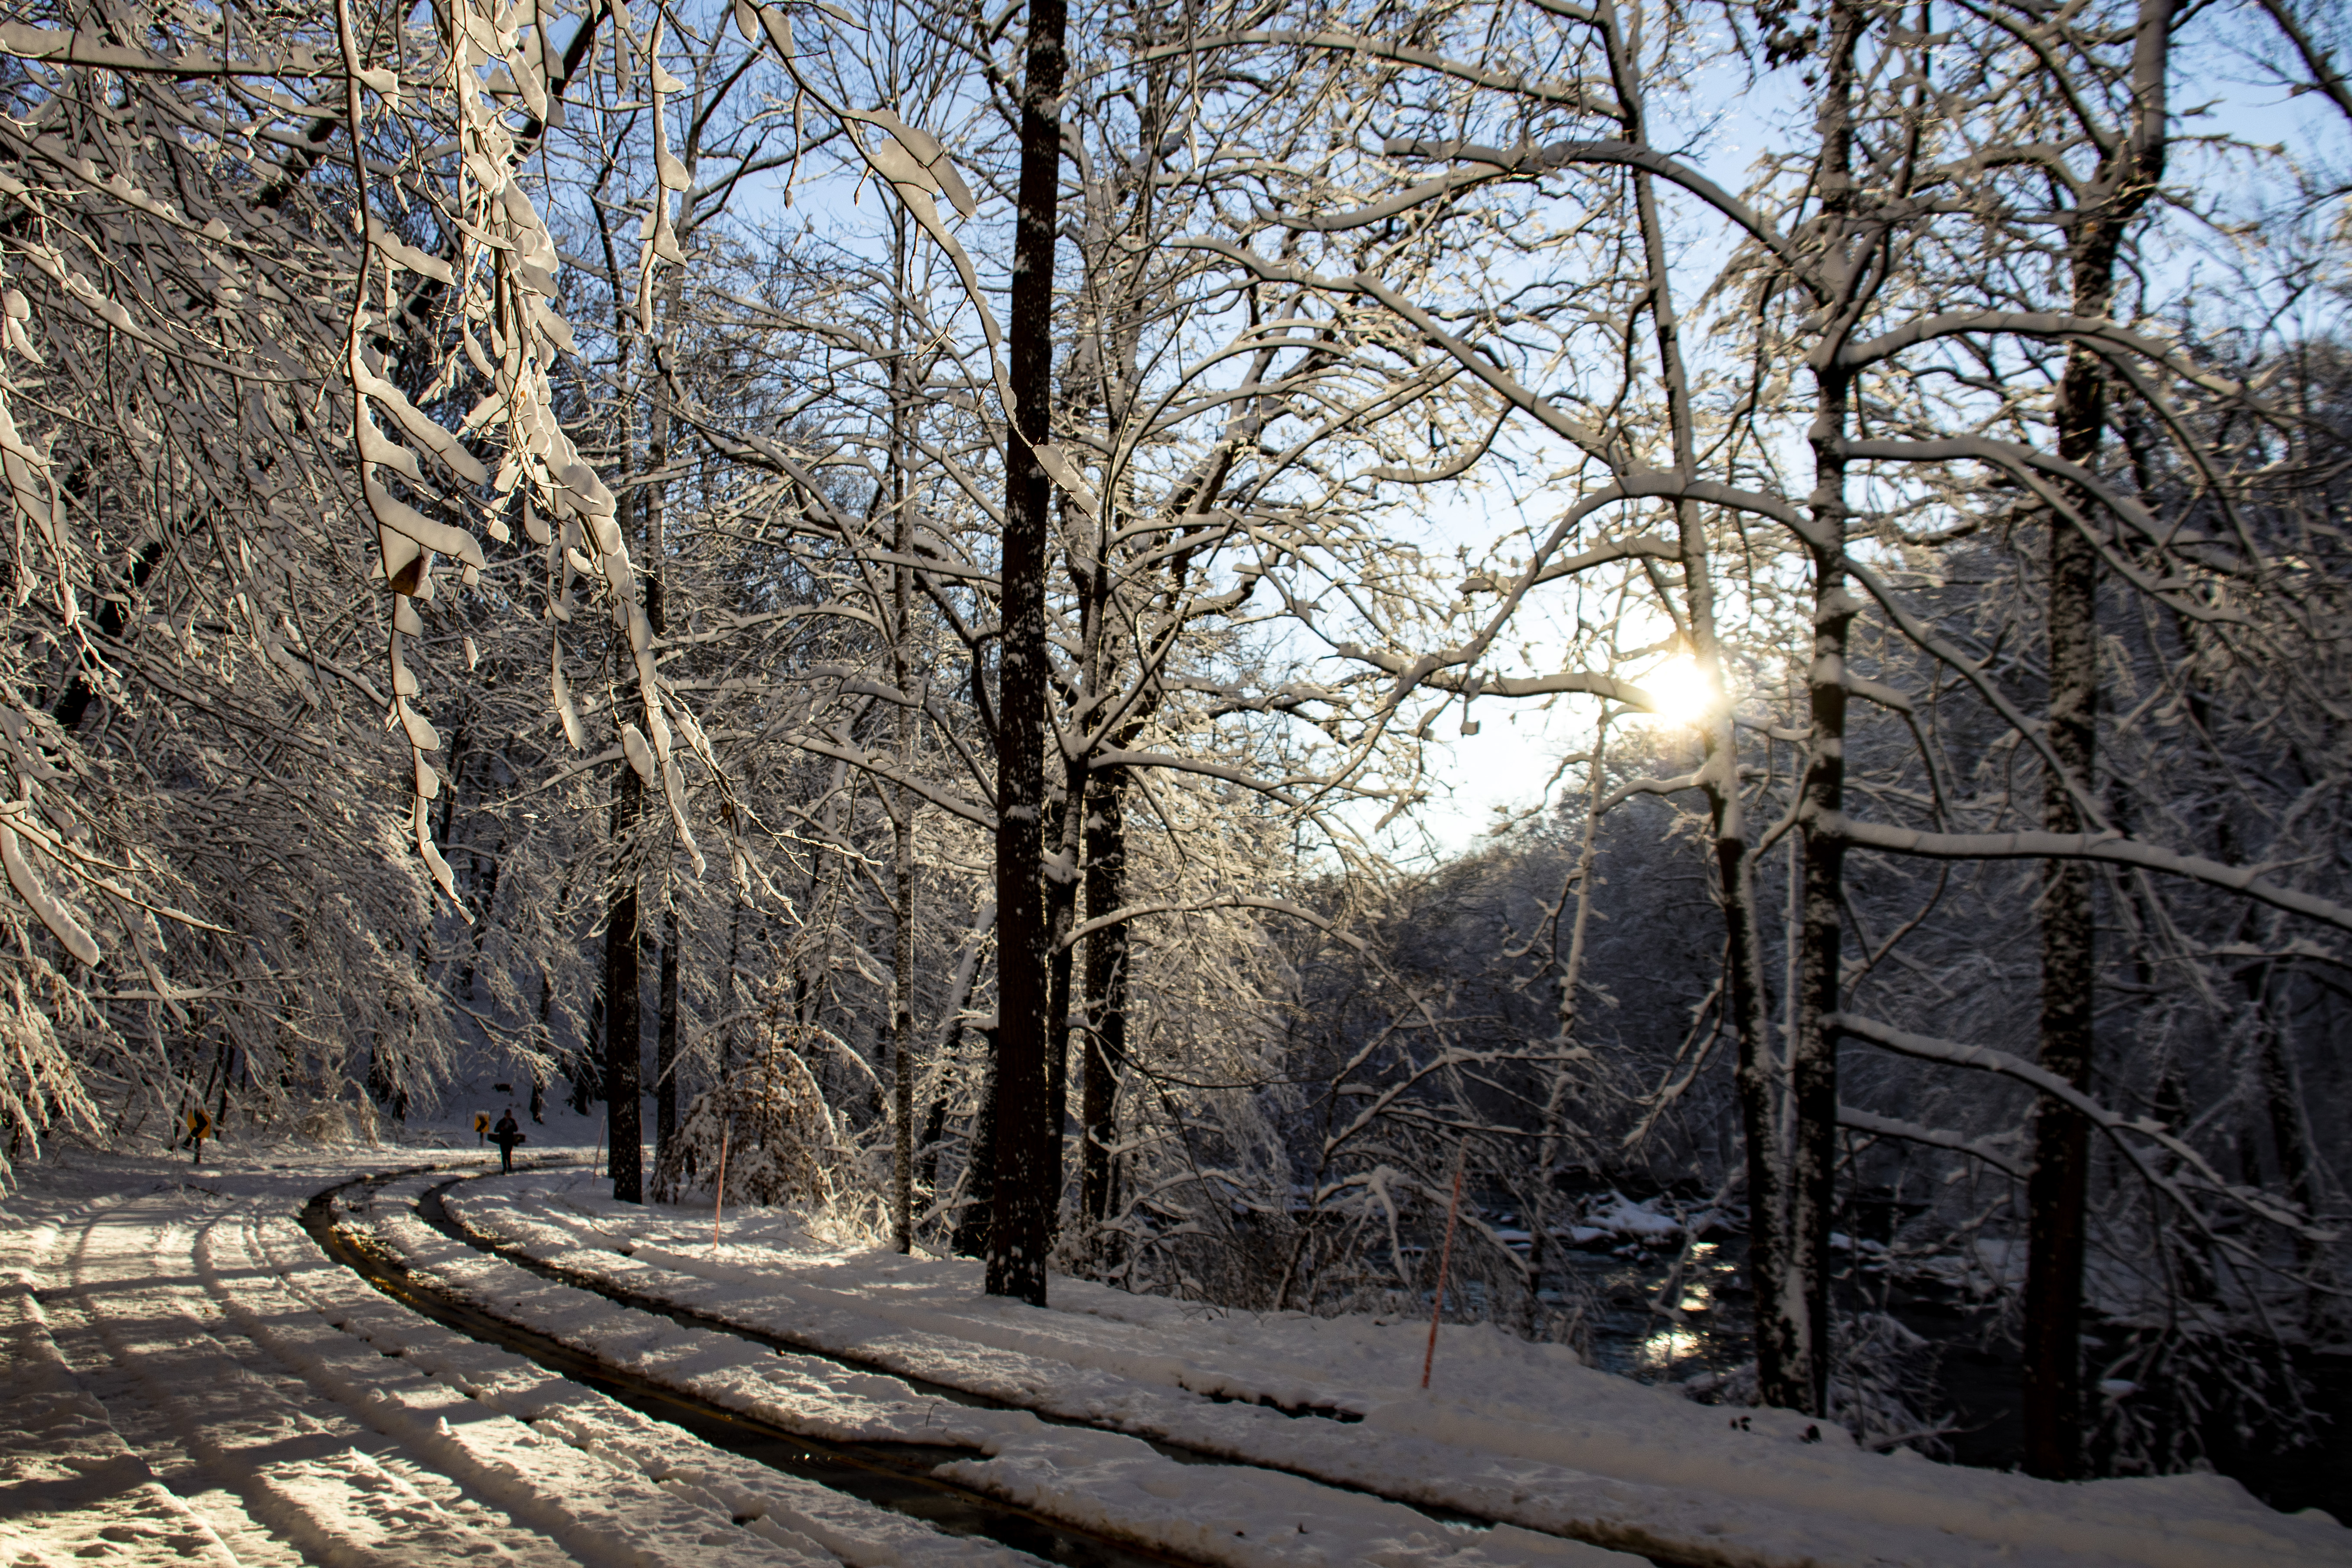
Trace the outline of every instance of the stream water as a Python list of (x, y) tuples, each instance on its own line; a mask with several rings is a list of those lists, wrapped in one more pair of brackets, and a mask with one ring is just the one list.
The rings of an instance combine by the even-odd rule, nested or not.
[[(1590, 1246), (1554, 1255), (1555, 1267), (1572, 1275), (1586, 1299), (1592, 1359), (1600, 1368), (1651, 1384), (1709, 1385), (1752, 1361), (1752, 1293), (1744, 1277), (1745, 1241), (1735, 1235), (1694, 1243), (1683, 1267), (1677, 1314), (1667, 1315), (1653, 1305), (1674, 1271), (1679, 1248), (1627, 1242)], [(1868, 1260), (1857, 1270), (1849, 1249), (1840, 1306), (1884, 1313), (1926, 1343), (1916, 1350), (1918, 1364), (1934, 1379), (1929, 1399), (1950, 1426), (1939, 1437), (1941, 1457), (1981, 1468), (2010, 1468), (2022, 1461), (2021, 1360), (1990, 1325), (1986, 1309), (1955, 1291), (1910, 1287), (1883, 1279)], [(2210, 1463), (2271, 1505), (2290, 1512), (2313, 1507), (2352, 1520), (2352, 1354), (2298, 1351), (2294, 1363), (2317, 1422), (2315, 1440), (2296, 1445), (2284, 1441), (2284, 1421), (2242, 1420), (2226, 1411), (2225, 1389), (2202, 1391), (2214, 1412), (2197, 1433)], [(2093, 1353), (2120, 1349), (2126, 1330), (2093, 1322), (2088, 1335)]]

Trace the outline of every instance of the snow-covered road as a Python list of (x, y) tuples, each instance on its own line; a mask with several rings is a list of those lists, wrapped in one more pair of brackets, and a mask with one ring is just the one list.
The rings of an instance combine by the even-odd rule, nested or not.
[[(352, 1186), (348, 1208), (440, 1286), (631, 1375), (813, 1439), (914, 1442), (970, 1451), (941, 1472), (964, 1486), (1186, 1562), (1244, 1568), (1623, 1568), (1622, 1543), (1696, 1564), (2352, 1564), (2352, 1534), (2322, 1519), (2280, 1517), (2211, 1476), (2063, 1488), (1805, 1440), (1801, 1420), (1760, 1411), (1742, 1423), (1493, 1332), (1447, 1329), (1433, 1395), (1419, 1393), (1416, 1325), (1214, 1312), (1062, 1280), (1045, 1311), (981, 1298), (968, 1263), (820, 1247), (777, 1216), (741, 1223), (714, 1249), (706, 1217), (614, 1205), (565, 1174), (464, 1181), (449, 1194), (451, 1214), (562, 1269), (824, 1352), (795, 1355), (630, 1308), (460, 1245), (421, 1221), (415, 1200), (456, 1170)], [(323, 1255), (297, 1216), (315, 1193), (404, 1163), (394, 1153), (281, 1158), (215, 1170), (83, 1154), (42, 1167), (0, 1205), (0, 1568), (52, 1568), (89, 1561), (292, 1564), (864, 1564), (970, 1568), (1040, 1561), (990, 1540), (955, 1534), (727, 1450), (410, 1310)], [(893, 1373), (987, 1396), (1001, 1407), (942, 1400)], [(1440, 1524), (1433, 1507), (1501, 1523)]]
[(0, 1301), (9, 1397), (0, 1411), (0, 1563), (17, 1568), (103, 1560), (417, 1567), (459, 1562), (498, 1566), (872, 1563), (922, 1568), (1008, 1568), (1038, 1561), (988, 1542), (957, 1538), (732, 1455), (404, 1310), (323, 1257), (295, 1217), (310, 1193), (352, 1173), (341, 1160), (288, 1172), (163, 1172), (152, 1163), (112, 1162), (64, 1181), (52, 1173), (9, 1199), (0, 1238)]
[[(1446, 1327), (1432, 1393), (1418, 1389), (1425, 1323), (1222, 1311), (1057, 1279), (1053, 1308), (1043, 1310), (982, 1296), (976, 1263), (823, 1246), (778, 1215), (732, 1219), (718, 1247), (703, 1215), (615, 1204), (574, 1174), (468, 1181), (448, 1193), (450, 1213), (521, 1254), (573, 1276), (874, 1367), (984, 1395), (1032, 1411), (1517, 1527), (1488, 1533), (1482, 1550), (1501, 1556), (1531, 1533), (1610, 1543), (1688, 1563), (1739, 1564), (2139, 1563), (2226, 1568), (2250, 1563), (2352, 1564), (2352, 1534), (2324, 1517), (2285, 1517), (2263, 1507), (2231, 1479), (2207, 1475), (2063, 1485), (1859, 1450), (1841, 1433), (1781, 1411), (1726, 1412), (1581, 1366), (1563, 1347), (1533, 1345), (1486, 1327)], [(440, 1259), (474, 1291), (512, 1291), (511, 1300), (653, 1364), (685, 1347), (745, 1367), (777, 1362), (763, 1351), (638, 1316), (625, 1346), (608, 1304), (564, 1300), (552, 1288), (396, 1217), (385, 1221), (418, 1258)], [(1016, 1438), (1018, 1413), (955, 1412), (995, 1458), (961, 1468), (971, 1480), (1049, 1510), (1078, 1506), (1088, 1481), (1052, 1453), (1079, 1435), (1042, 1426)], [(911, 1391), (804, 1357), (808, 1388), (787, 1402), (810, 1420), (888, 1425), (887, 1404)], [(1242, 1488), (1221, 1494), (1236, 1514), (1247, 1506)]]

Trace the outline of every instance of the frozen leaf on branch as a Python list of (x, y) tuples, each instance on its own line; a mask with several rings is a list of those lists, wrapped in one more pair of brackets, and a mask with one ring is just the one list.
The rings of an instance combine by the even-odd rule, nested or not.
[[(382, 531), (408, 539), (422, 548), (451, 555), (466, 563), (478, 566), (486, 563), (472, 535), (464, 530), (433, 521), (391, 496), (370, 468), (362, 468), (362, 486), (367, 503)], [(398, 552), (387, 547), (385, 575), (397, 585), (398, 574), (393, 557)], [(398, 564), (405, 564), (405, 553)]]
[(351, 375), (356, 389), (385, 408), (410, 438), (429, 451), (460, 479), (474, 484), (487, 484), (490, 475), (478, 459), (467, 450), (458, 438), (415, 407), (397, 386), (372, 371), (356, 353), (351, 361)]
[(797, 52), (788, 16), (779, 6), (761, 5), (756, 6), (757, 17), (769, 41), (782, 60), (788, 63), (796, 58)]
[(453, 871), (432, 841), (425, 798), (420, 795), (414, 799), (413, 828), (419, 855), (425, 862), (436, 884), (448, 898), (467, 924), (472, 924), (470, 912), (467, 910), (455, 888)]
[(1034, 444), (1033, 449), (1040, 463), (1055, 484), (1070, 495), (1087, 515), (1092, 517), (1098, 515), (1098, 500), (1062, 448), (1051, 442)]
[(644, 735), (634, 722), (624, 724), (621, 736), (624, 752), (631, 766), (648, 785), (654, 784), (656, 779), (655, 761)]
[(403, 700), (395, 698), (394, 717), (409, 738), (411, 745), (418, 752), (438, 751), (440, 743), (437, 732), (431, 724)]
[(408, 269), (448, 286), (454, 284), (454, 277), (446, 262), (401, 240), (376, 215), (369, 214), (366, 220), (369, 241), (373, 247)]
[(43, 885), (24, 855), (18, 836), (13, 828), (0, 822), (0, 856), (13, 888), (65, 947), (85, 964), (95, 966), (102, 956), (96, 942), (71, 912)]
[(583, 749), (584, 742), (582, 724), (563, 672), (560, 640), (551, 639), (551, 694), (553, 704), (560, 716), (568, 742), (576, 751)]
[(417, 457), (414, 451), (393, 443), (383, 437), (370, 415), (366, 399), (361, 399), (357, 405), (355, 423), (359, 437), (360, 455), (363, 463), (392, 468), (421, 485), (423, 478)]
[(894, 184), (911, 184), (930, 194), (945, 194), (961, 216), (970, 217), (977, 208), (973, 196), (939, 141), (922, 129), (908, 125), (886, 107), (868, 111), (844, 110), (846, 117), (875, 125), (887, 132), (891, 141), (866, 151), (869, 162)]
[(549, 304), (543, 297), (534, 294), (526, 296), (529, 312), (532, 321), (548, 341), (564, 352), (576, 354), (578, 351), (570, 325)]

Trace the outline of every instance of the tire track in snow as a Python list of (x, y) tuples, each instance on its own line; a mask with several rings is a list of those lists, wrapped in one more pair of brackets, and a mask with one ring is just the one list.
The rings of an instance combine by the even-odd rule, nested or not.
[(1476, 1530), (1450, 1528), (1419, 1508), (1256, 1464), (1181, 1464), (1138, 1437), (1082, 1424), (1048, 1424), (1028, 1409), (978, 1409), (919, 1398), (899, 1377), (845, 1369), (830, 1358), (770, 1352), (740, 1336), (680, 1326), (645, 1311), (618, 1312), (605, 1297), (538, 1276), (440, 1235), (404, 1205), (448, 1178), (421, 1177), (385, 1188), (374, 1215), (379, 1232), (415, 1267), (502, 1316), (652, 1381), (829, 1441), (942, 1440), (979, 1448), (990, 1457), (942, 1468), (948, 1478), (1085, 1528), (1228, 1568), (1359, 1563), (1391, 1568), (1610, 1568), (1639, 1562), (1622, 1553), (1505, 1524)]
[[(414, 1362), (495, 1410), (530, 1423), (531, 1432), (656, 1481), (665, 1492), (710, 1510), (784, 1545), (857, 1568), (1045, 1568), (1040, 1559), (987, 1540), (948, 1533), (817, 1483), (725, 1452), (671, 1423), (651, 1418), (602, 1394), (544, 1370), (533, 1361), (443, 1326), (406, 1305), (393, 1306), (383, 1292), (398, 1287), (331, 1263), (292, 1221), (274, 1216), (264, 1228), (264, 1247), (288, 1285), (315, 1300), (319, 1311), (385, 1354)], [(669, 1403), (697, 1408), (698, 1400), (664, 1396)]]
[[(0, 1559), (16, 1568), (43, 1568), (97, 1556), (151, 1555), (212, 1568), (238, 1568), (240, 1554), (232, 1551), (216, 1518), (175, 1494), (119, 1429), (109, 1408), (73, 1370), (56, 1337), (56, 1325), (41, 1300), (38, 1281), (62, 1233), (55, 1219), (0, 1226), (0, 1371), (5, 1371), (9, 1407), (0, 1427)], [(90, 1203), (79, 1207), (91, 1212), (112, 1205)]]
[[(1468, 1394), (1437, 1399), (1382, 1382), (1362, 1358), (1395, 1351), (1332, 1329), (1343, 1354), (1273, 1337), (1248, 1313), (1230, 1334), (1163, 1322), (1148, 1299), (1104, 1302), (1099, 1322), (1084, 1302), (1050, 1315), (921, 1281), (937, 1265), (858, 1254), (810, 1263), (821, 1278), (806, 1280), (755, 1249), (747, 1267), (711, 1255), (688, 1220), (551, 1188), (523, 1194), (527, 1184), (490, 1179), (464, 1202), (516, 1251), (588, 1284), (693, 1310), (703, 1319), (898, 1372), (958, 1383), (1045, 1412), (1313, 1479), (1694, 1563), (1754, 1568), (1907, 1563), (1946, 1568), (2016, 1563), (2233, 1568), (2244, 1562), (2352, 1563), (2352, 1538), (2330, 1521), (2279, 1516), (2219, 1478), (2126, 1479), (2068, 1486), (1813, 1443), (1802, 1415), (1759, 1410), (1727, 1440), (1718, 1413), (1583, 1368), (1559, 1376), (1468, 1342)], [(1361, 1425), (1295, 1417), (1239, 1401), (1269, 1393), (1286, 1411), (1332, 1404), (1363, 1412)]]
[(198, 1258), (201, 1238), (223, 1221), (216, 1216), (197, 1226), (173, 1204), (152, 1194), (122, 1205), (80, 1228), (66, 1268), (69, 1284), (61, 1302), (79, 1312), (114, 1363), (140, 1382), (149, 1407), (166, 1417), (181, 1447), (239, 1500), (248, 1517), (313, 1563), (340, 1568), (423, 1568), (460, 1562), (489, 1568), (569, 1568), (571, 1556), (473, 1497), (370, 1428), (352, 1405), (322, 1394), (227, 1321), (217, 1275)]

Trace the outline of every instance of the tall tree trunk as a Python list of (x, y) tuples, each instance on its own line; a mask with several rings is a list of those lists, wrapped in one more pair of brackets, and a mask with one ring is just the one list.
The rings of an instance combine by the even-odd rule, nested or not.
[[(2046, 1097), (2038, 1103), (2033, 1125), (2034, 1163), (2028, 1181), (2029, 1237), (2022, 1400), (2027, 1471), (2052, 1479), (2081, 1475), (2084, 1399), (2081, 1343), (2090, 1159), (2088, 1122), (2070, 1106)], [(2044, 776), (2043, 821), (2048, 831), (2073, 835), (2085, 827), (2076, 792), (2095, 789), (2099, 577), (2097, 550), (2084, 531), (2097, 504), (2090, 491), (2073, 486), (2066, 493), (2082, 523), (2050, 513), (2048, 629), (2048, 742), (2057, 768)], [(2125, 234), (2156, 188), (2166, 157), (2166, 78), (2174, 0), (2142, 0), (2135, 45), (2132, 104), (2127, 123), (2102, 158), (2097, 179), (2081, 203), (2072, 237), (2072, 306), (2077, 315), (2104, 316), (2113, 302), (2115, 275)], [(2041, 1066), (2081, 1089), (2089, 1088), (2094, 1069), (2096, 957), (2093, 884), (2087, 861), (2053, 861), (2045, 866), (2040, 910), (2041, 988), (2039, 1058)], [(2070, 349), (2055, 406), (2059, 456), (2086, 468), (2095, 460), (2106, 427), (2105, 376), (2099, 356), (2080, 346)]]
[[(1852, 373), (1838, 366), (1830, 353), (1851, 324), (1851, 312), (1816, 352), (1816, 415), (1811, 437), (1817, 481), (1807, 504), (1812, 525), (1810, 550), (1815, 587), (1813, 658), (1809, 679), (1810, 754), (1801, 786), (1804, 861), (1796, 1017), (1789, 1064), (1789, 1164), (1774, 1278), (1758, 1280), (1759, 1373), (1766, 1403), (1826, 1416), (1831, 1355), (1830, 1236), (1834, 1205), (1839, 1034), (1831, 1023), (1841, 1004), (1843, 841), (1837, 824), (1843, 804), (1848, 635), (1861, 602), (1848, 590), (1843, 551), (1847, 524), (1845, 437), (1852, 395)], [(1822, 136), (1821, 197), (1824, 227), (1841, 247), (1846, 245), (1854, 200), (1852, 115), (1863, 15), (1852, 0), (1839, 0), (1830, 8), (1825, 89), (1817, 118)], [(1869, 261), (1848, 251), (1829, 264), (1845, 284)]]
[(1048, 973), (1046, 1028), (1048, 1153), (1046, 1175), (1050, 1224), (1057, 1229), (1064, 1173), (1063, 1147), (1067, 1117), (1069, 1051), (1076, 952), (1069, 935), (1075, 928), (1081, 879), (1077, 865), (1082, 847), (1082, 824), (1091, 794), (1089, 774), (1082, 761), (1072, 761), (1066, 770), (1055, 856), (1045, 889)]
[[(1684, 498), (1675, 505), (1691, 656), (1717, 699), (1702, 724), (1706, 752), (1701, 783), (1708, 808), (1726, 931), (1726, 982), (1737, 1047), (1735, 1085), (1742, 1120), (1749, 1203), (1748, 1274), (1757, 1287), (1759, 1377), (1767, 1389), (1788, 1386), (1787, 1325), (1767, 1323), (1767, 1313), (1789, 1293), (1778, 1288), (1788, 1258), (1780, 1086), (1771, 1056), (1769, 995), (1761, 979), (1761, 937), (1738, 764), (1738, 741), (1716, 616), (1710, 551), (1696, 502)], [(1695, 422), (1665, 239), (1651, 174), (1638, 170), (1633, 179), (1660, 373), (1666, 390), (1677, 474), (1686, 482), (1697, 479)], [(1612, 3), (1595, 12), (1601, 22), (1628, 142), (1647, 144), (1638, 12), (1622, 12)], [(1601, 740), (1597, 738), (1593, 789), (1598, 799)], [(1585, 919), (1585, 897), (1580, 893), (1579, 923)]]
[(602, 1088), (607, 1104), (609, 1163), (615, 1200), (642, 1203), (639, 863), (636, 846), (642, 805), (642, 783), (635, 769), (624, 762), (615, 768), (612, 825), (614, 861), (608, 898), (604, 953), (604, 1056)]
[(727, 963), (722, 975), (720, 1012), (728, 1020), (719, 1034), (717, 1078), (722, 1089), (728, 1084), (733, 1068), (733, 1046), (736, 1036), (737, 989), (736, 977), (740, 956), (741, 925), (747, 901), (738, 892), (730, 916)]
[(667, 1152), (678, 1128), (677, 1054), (681, 985), (680, 919), (674, 903), (664, 910), (657, 1008), (656, 1110), (656, 1158)]
[(996, 1110), (999, 1084), (996, 1068), (1000, 1050), (992, 1029), (981, 1029), (985, 1047), (982, 1063), (984, 1076), (973, 1121), (974, 1143), (969, 1152), (966, 1174), (966, 1202), (957, 1219), (952, 1240), (953, 1250), (960, 1256), (991, 1258), (1000, 1165), (997, 1156), (998, 1120)]
[[(892, 1208), (894, 1246), (900, 1254), (910, 1254), (912, 1246), (914, 1150), (913, 1109), (917, 1065), (914, 1058), (914, 904), (913, 791), (891, 785), (888, 801), (893, 831), (894, 917), (892, 1027), (893, 1152)], [(913, 548), (910, 510), (905, 493), (905, 395), (901, 363), (894, 360), (893, 431), (890, 479), (894, 521), (892, 680), (902, 700), (895, 710), (897, 761), (903, 773), (912, 774), (914, 742), (910, 659), (911, 570), (907, 563)], [(899, 219), (900, 256), (904, 253), (903, 217)]]
[[(2034, 1163), (2028, 1181), (2029, 1254), (2026, 1283), (2023, 1406), (2028, 1471), (2049, 1479), (2071, 1479), (2080, 1472), (2082, 1281), (2086, 1246), (2090, 1125), (2077, 1110), (2055, 1100), (2040, 1100), (2033, 1122)], [(2097, 563), (2095, 551), (2079, 529), (2054, 516), (2051, 520), (2049, 606), (2049, 742), (2066, 775), (2045, 779), (2042, 819), (2048, 831), (2080, 833), (2084, 825), (2067, 777), (2089, 786), (2095, 763)], [(2095, 969), (2095, 921), (2091, 868), (2085, 861), (2053, 860), (2044, 865), (2040, 911), (2041, 987), (2039, 1055), (2041, 1066), (2082, 1089), (2092, 1076)]]
[[(939, 1154), (953, 1077), (952, 1067), (958, 1057), (964, 1030), (963, 1015), (970, 1005), (995, 917), (993, 906), (985, 906), (964, 938), (964, 950), (942, 1012), (931, 1058), (939, 1064), (931, 1103), (925, 1121), (919, 1182), (929, 1204), (937, 1204)], [(964, 1245), (965, 1226), (959, 1221), (955, 1249), (961, 1255), (977, 1256), (980, 1248)], [(982, 1163), (982, 1155), (975, 1152), (971, 1159), (975, 1167)]]
[[(1111, 1156), (1117, 1139), (1116, 1112), (1118, 1076), (1125, 1063), (1127, 993), (1130, 942), (1129, 923), (1120, 921), (1095, 930), (1087, 938), (1084, 982), (1085, 1037), (1081, 1093), (1080, 1211), (1089, 1255), (1100, 1252), (1099, 1232), (1115, 1212)], [(1125, 803), (1130, 777), (1125, 766), (1102, 768), (1094, 784), (1086, 820), (1085, 911), (1091, 921), (1118, 910), (1126, 896)]]
[(1046, 929), (1040, 874), (1045, 805), (1044, 759), (1050, 676), (1045, 599), (1051, 485), (1034, 447), (1049, 440), (1054, 280), (1061, 141), (1058, 107), (1066, 69), (1066, 0), (1031, 0), (1021, 104), (1021, 159), (1008, 340), (1008, 380), (1015, 403), (1006, 443), (1007, 495), (1001, 561), (1003, 648), (999, 707), (996, 873), (999, 918), (999, 1016), (992, 1099), (993, 1207), (986, 1253), (988, 1293), (1045, 1304), (1052, 1196), (1048, 1184), (1054, 1132), (1046, 1121)]
[(493, 856), (487, 863), (487, 870), (478, 874), (478, 916), (472, 935), (471, 950), (457, 990), (459, 998), (471, 999), (484, 946), (494, 920), (503, 857), (507, 847), (502, 834)]

